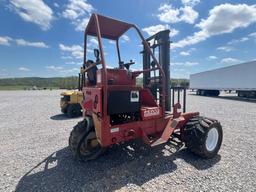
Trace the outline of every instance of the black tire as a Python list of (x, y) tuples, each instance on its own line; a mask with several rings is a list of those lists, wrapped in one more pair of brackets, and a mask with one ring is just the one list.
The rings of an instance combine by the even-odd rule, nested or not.
[[(187, 148), (194, 153), (204, 158), (212, 158), (217, 155), (222, 143), (223, 133), (221, 124), (216, 120), (204, 117), (197, 116), (189, 120), (184, 129), (183, 133), (183, 139)], [(214, 141), (211, 140), (212, 136), (208, 138), (208, 136), (214, 134)]]
[(67, 115), (70, 119), (71, 118), (77, 117), (82, 115), (81, 108), (80, 104), (70, 104), (69, 106), (68, 104), (67, 111)]
[(75, 151), (77, 151), (77, 147), (79, 142), (83, 136), (87, 131), (87, 124), (86, 120), (85, 120), (78, 122), (77, 125), (74, 126), (73, 129), (70, 134), (69, 141), (69, 147), (71, 150), (74, 156), (76, 156), (77, 152)]
[(61, 112), (65, 114), (67, 113), (67, 107), (63, 108), (61, 108)]
[(105, 149), (101, 147), (102, 146), (98, 143), (95, 147), (90, 147), (86, 148), (86, 152), (88, 153), (82, 153), (81, 147), (82, 149), (82, 146), (84, 150), (84, 145), (83, 145), (85, 142), (88, 143), (88, 136), (95, 135), (94, 141), (96, 138), (95, 130), (93, 126), (94, 125), (88, 125), (88, 119), (92, 117), (87, 117), (82, 121), (81, 121), (75, 126), (71, 132), (69, 139), (69, 146), (74, 156), (78, 159), (82, 161), (87, 161), (95, 159), (105, 151)]

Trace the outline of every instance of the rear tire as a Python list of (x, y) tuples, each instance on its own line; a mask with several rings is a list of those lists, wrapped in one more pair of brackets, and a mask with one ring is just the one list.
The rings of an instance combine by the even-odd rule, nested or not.
[(78, 116), (82, 115), (81, 108), (80, 104), (70, 104), (69, 106), (68, 104), (67, 111), (67, 116), (70, 118), (78, 117)]
[(69, 146), (72, 152), (75, 157), (82, 161), (87, 161), (95, 159), (105, 151), (105, 149), (101, 147), (97, 140), (95, 131), (94, 126), (89, 123), (91, 117), (87, 117), (82, 121), (81, 121), (75, 126), (71, 132), (69, 139)]
[(183, 136), (185, 144), (189, 150), (198, 155), (204, 158), (212, 158), (217, 155), (222, 143), (223, 133), (221, 124), (216, 120), (214, 120), (209, 118), (197, 116), (189, 120), (184, 129)]

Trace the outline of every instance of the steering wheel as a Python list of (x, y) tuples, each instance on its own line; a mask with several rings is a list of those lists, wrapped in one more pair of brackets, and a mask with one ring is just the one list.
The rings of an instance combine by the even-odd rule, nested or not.
[(130, 66), (136, 63), (132, 60), (130, 60), (130, 62), (123, 64), (122, 65), (128, 70), (129, 70)]

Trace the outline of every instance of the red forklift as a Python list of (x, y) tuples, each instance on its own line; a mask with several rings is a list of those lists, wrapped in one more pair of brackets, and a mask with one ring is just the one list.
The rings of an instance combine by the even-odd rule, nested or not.
[[(69, 146), (74, 155), (79, 159), (85, 161), (95, 159), (109, 147), (116, 144), (140, 138), (147, 144), (153, 147), (159, 145), (167, 143), (174, 138), (185, 144), (186, 147), (194, 153), (204, 158), (213, 158), (218, 152), (222, 142), (222, 126), (217, 120), (200, 116), (198, 112), (185, 112), (186, 100), (186, 91), (179, 88), (171, 90), (170, 83), (170, 47), (169, 30), (162, 31), (145, 40), (139, 29), (136, 25), (114, 19), (93, 13), (85, 30), (84, 37), (84, 63), (81, 69), (82, 80), (83, 104), (83, 115), (84, 119), (75, 126), (71, 132), (69, 139)], [(130, 65), (136, 64), (132, 60), (128, 62), (123, 62), (119, 47), (120, 37), (130, 29), (134, 29), (142, 41), (143, 49), (142, 53), (143, 59), (143, 69), (134, 71), (130, 69)], [(113, 68), (107, 68), (102, 39), (103, 38), (115, 41), (119, 63)], [(88, 36), (96, 37), (100, 49), (94, 49), (95, 60), (87, 59), (87, 46)], [(139, 76), (143, 76), (143, 85), (139, 85), (136, 80)], [(182, 111), (181, 100), (183, 101), (183, 113)], [(176, 103), (174, 96), (178, 97)], [(181, 99), (181, 93), (184, 95)]]

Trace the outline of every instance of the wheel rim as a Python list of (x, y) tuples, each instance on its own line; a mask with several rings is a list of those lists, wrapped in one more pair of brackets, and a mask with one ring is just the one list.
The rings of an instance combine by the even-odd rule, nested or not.
[(94, 149), (96, 149), (99, 145), (98, 141), (96, 137), (96, 133), (94, 132), (90, 132), (89, 134), (84, 140), (81, 145), (80, 150), (81, 155), (85, 156), (90, 154), (92, 153)]
[(206, 149), (209, 151), (213, 151), (216, 147), (219, 139), (219, 135), (218, 130), (214, 127), (215, 128), (211, 128), (208, 133), (207, 135), (206, 144)]

